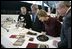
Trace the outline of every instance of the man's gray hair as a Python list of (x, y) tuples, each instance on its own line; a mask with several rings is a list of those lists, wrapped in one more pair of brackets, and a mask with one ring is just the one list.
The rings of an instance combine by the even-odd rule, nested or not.
[(34, 8), (38, 9), (38, 5), (34, 4), (31, 6), (31, 10), (34, 6)]
[(57, 5), (58, 8), (59, 6), (62, 7), (64, 6), (69, 7), (71, 6), (71, 2), (69, 1), (59, 1)]

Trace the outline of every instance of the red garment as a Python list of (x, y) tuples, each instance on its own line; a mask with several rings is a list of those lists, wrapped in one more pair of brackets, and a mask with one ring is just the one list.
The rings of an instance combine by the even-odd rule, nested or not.
[(55, 18), (49, 17), (49, 19), (47, 21), (43, 22), (45, 26), (45, 31), (48, 33), (45, 33), (51, 36), (59, 36), (60, 34), (61, 25), (60, 22), (58, 22)]

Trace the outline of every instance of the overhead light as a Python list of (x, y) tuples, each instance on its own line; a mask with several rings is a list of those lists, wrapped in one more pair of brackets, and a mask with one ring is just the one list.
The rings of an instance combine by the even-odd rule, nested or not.
[[(33, 4), (41, 5), (42, 7), (42, 1), (22, 1), (20, 2), (25, 2)], [(44, 6), (48, 7), (45, 3)]]

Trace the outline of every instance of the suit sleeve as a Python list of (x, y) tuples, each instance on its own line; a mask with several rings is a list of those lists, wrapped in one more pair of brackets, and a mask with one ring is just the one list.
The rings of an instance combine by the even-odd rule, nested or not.
[(68, 30), (68, 48), (71, 48), (71, 26)]
[(20, 16), (19, 14), (17, 22), (18, 20), (19, 22)]
[(66, 48), (67, 47), (68, 48), (71, 44), (71, 39), (70, 35), (71, 37), (71, 32), (69, 28), (71, 27), (71, 15), (69, 14), (70, 15), (66, 16), (63, 22), (63, 24), (61, 32), (61, 40), (58, 45), (60, 48)]
[(60, 38), (61, 36), (61, 40), (58, 44), (58, 48), (65, 48), (67, 44), (66, 42), (67, 40), (65, 38), (64, 31), (64, 27), (62, 25), (61, 33)]

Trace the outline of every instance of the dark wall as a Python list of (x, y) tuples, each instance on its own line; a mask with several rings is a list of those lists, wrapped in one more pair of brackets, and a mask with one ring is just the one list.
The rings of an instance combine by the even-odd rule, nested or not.
[[(30, 8), (32, 4), (24, 2), (16, 1), (1, 1), (1, 14), (5, 13), (5, 14), (9, 13), (13, 13), (18, 14), (19, 13), (20, 7), (25, 6), (27, 9), (27, 11), (31, 11), (31, 8)], [(39, 6), (39, 10), (40, 9), (43, 7)], [(45, 7), (46, 12), (47, 11), (47, 7)]]
[(19, 10), (21, 6), (23, 6), (27, 7), (28, 10), (30, 10), (29, 6), (31, 6), (31, 4), (23, 3), (25, 2), (13, 1), (1, 1), (1, 9), (4, 10), (4, 9), (7, 10)]

